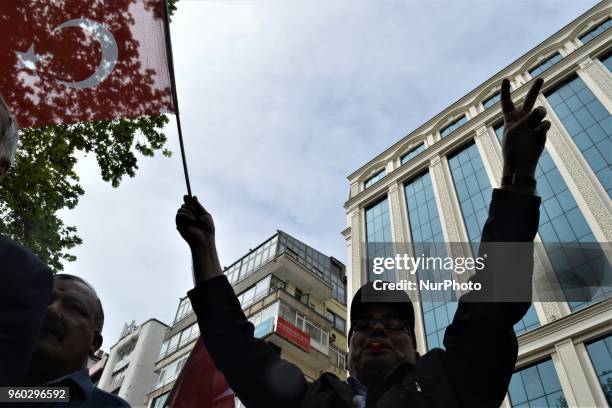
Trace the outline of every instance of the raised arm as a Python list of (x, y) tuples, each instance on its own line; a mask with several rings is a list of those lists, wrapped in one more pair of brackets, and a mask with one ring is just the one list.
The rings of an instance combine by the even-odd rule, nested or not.
[[(543, 120), (547, 111), (542, 107), (532, 109), (543, 83), (542, 79), (537, 79), (529, 91), (521, 109), (516, 109), (510, 97), (510, 85), (508, 80), (502, 81), (501, 102), (504, 118), (504, 137), (502, 148), (504, 162), (501, 188), (494, 190), (487, 220), (483, 229), (479, 255), (488, 254), (484, 269), (476, 273), (471, 279), (483, 283), (481, 292), (473, 291), (462, 297), (452, 323), (446, 330), (444, 344), (446, 349), (445, 362), (450, 381), (464, 405), (474, 407), (498, 407), (505, 396), (517, 357), (518, 347), (513, 327), (529, 310), (533, 268), (533, 240), (538, 229), (540, 197), (535, 196), (535, 169), (545, 144), (547, 131), (551, 123)], [(501, 246), (502, 242), (511, 243), (512, 250)]]
[(192, 253), (195, 288), (188, 293), (197, 318), (203, 340), (216, 366), (225, 376), (228, 383), (241, 401), (248, 407), (262, 408), (277, 407), (298, 407), (305, 392), (307, 383), (302, 372), (295, 366), (281, 359), (273, 349), (263, 341), (254, 337), (254, 326), (246, 319), (236, 295), (221, 269), (215, 245), (215, 230), (212, 217), (200, 204), (197, 199), (185, 196), (185, 202), (177, 213), (176, 219), (177, 229), (189, 245)]

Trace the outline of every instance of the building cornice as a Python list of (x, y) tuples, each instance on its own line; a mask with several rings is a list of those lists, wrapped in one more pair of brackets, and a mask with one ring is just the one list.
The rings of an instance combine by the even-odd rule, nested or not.
[[(492, 126), (502, 120), (501, 108), (497, 106), (485, 110), (479, 113), (455, 131), (446, 137), (437, 141), (412, 159), (405, 165), (397, 167), (376, 183), (368, 188), (360, 191), (344, 203), (344, 207), (347, 213), (351, 211), (356, 207), (364, 207), (381, 198), (392, 184), (396, 184), (398, 180), (405, 180), (425, 170), (429, 157), (448, 154), (472, 138), (481, 126)], [(565, 57), (539, 76), (545, 79), (545, 85), (542, 92), (554, 88), (561, 81), (578, 69), (584, 60), (604, 52), (610, 45), (610, 40), (603, 37), (592, 41)], [(515, 104), (520, 105), (532, 83), (533, 78), (512, 92)], [(367, 168), (370, 163), (377, 162), (382, 158), (378, 157), (361, 168)], [(383, 154), (394, 151), (394, 145), (388, 149)], [(406, 142), (406, 137), (396, 144)]]
[(610, 321), (609, 316), (612, 315), (612, 297), (605, 300), (575, 312), (524, 334), (518, 337), (519, 349), (519, 364), (536, 359), (541, 355), (549, 355), (554, 348), (554, 345), (566, 339), (570, 338), (575, 342), (581, 342), (596, 338), (610, 331)]
[[(568, 24), (510, 64), (476, 87), (471, 91), (401, 139), (349, 175), (347, 179), (352, 183), (361, 178), (363, 172), (368, 170), (373, 163), (381, 163), (402, 145), (412, 138), (422, 136), (444, 125), (449, 115), (461, 111), (466, 111), (479, 98), (494, 92), (498, 88), (496, 84), (506, 77), (521, 74), (530, 67), (524, 67), (526, 63), (534, 64), (539, 58), (545, 58), (554, 44), (561, 49), (564, 43), (575, 36), (581, 34), (577, 30), (599, 14), (603, 15), (610, 14), (611, 7), (606, 1), (602, 1)], [(591, 44), (590, 43), (579, 48), (575, 52)], [(546, 53), (541, 53), (546, 50)]]

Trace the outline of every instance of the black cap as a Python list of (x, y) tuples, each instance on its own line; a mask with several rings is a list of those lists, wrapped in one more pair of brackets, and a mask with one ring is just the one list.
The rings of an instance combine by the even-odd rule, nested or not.
[[(398, 315), (409, 323), (411, 335), (415, 343), (414, 325), (415, 325), (414, 309), (410, 298), (404, 290), (390, 290), (388, 289), (382, 290), (383, 284), (389, 282), (377, 280), (363, 285), (356, 293), (351, 303), (350, 316), (351, 327), (349, 331), (348, 338), (349, 344), (353, 331), (352, 326), (352, 322), (364, 316), (368, 307), (374, 304), (381, 305), (394, 309)], [(376, 287), (381, 290), (374, 289), (376, 281)]]

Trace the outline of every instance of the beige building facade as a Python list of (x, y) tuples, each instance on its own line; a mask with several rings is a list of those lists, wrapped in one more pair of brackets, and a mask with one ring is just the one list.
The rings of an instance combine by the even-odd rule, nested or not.
[[(368, 267), (368, 258), (399, 252), (414, 253), (416, 242), (478, 243), (492, 189), (499, 186), (502, 171), (501, 138), (503, 131), (499, 94), (502, 78), (510, 78), (515, 104), (521, 104), (535, 77), (544, 77), (545, 85), (537, 104), (546, 107), (552, 126), (548, 134), (546, 148), (537, 170), (538, 193), (542, 198), (540, 227), (536, 239), (535, 277), (554, 270), (559, 261), (557, 255), (545, 249), (553, 242), (597, 242), (601, 244), (609, 265), (611, 255), (606, 245), (612, 241), (612, 73), (612, 5), (604, 0), (585, 13), (364, 165), (349, 176), (350, 192), (346, 203), (347, 227), (342, 233), (347, 243), (348, 299), (364, 282), (375, 279)], [(612, 399), (612, 291), (609, 278), (607, 285), (594, 293), (590, 302), (536, 302), (515, 329), (519, 337), (519, 356), (512, 382), (503, 407), (553, 406), (608, 407)], [(451, 320), (459, 293), (450, 294), (449, 302), (423, 302), (418, 293), (411, 293), (414, 302), (418, 348), (421, 353), (442, 345), (444, 330)], [(469, 247), (448, 247), (452, 255), (465, 255)], [(415, 276), (398, 271), (394, 279), (416, 280)], [(373, 249), (367, 244), (378, 243)]]

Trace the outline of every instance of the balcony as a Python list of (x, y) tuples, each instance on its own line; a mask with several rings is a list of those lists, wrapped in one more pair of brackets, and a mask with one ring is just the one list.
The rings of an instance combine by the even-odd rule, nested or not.
[(272, 288), (252, 301), (245, 311), (250, 320), (255, 326), (255, 336), (264, 339), (282, 348), (283, 352), (289, 355), (292, 362), (300, 363), (317, 370), (330, 370), (332, 355), (330, 344), (330, 338), (333, 334), (332, 325), (326, 318), (285, 290), (282, 286)]
[(225, 274), (237, 293), (241, 293), (254, 284), (264, 276), (273, 272), (283, 279), (291, 282), (321, 300), (325, 300), (332, 296), (333, 290), (332, 282), (339, 283), (333, 280), (338, 276), (344, 274), (344, 265), (334, 259), (323, 254), (309, 246), (279, 230), (273, 237), (266, 241), (224, 270)]
[(313, 296), (318, 299), (323, 300), (331, 298), (332, 294), (332, 285), (323, 278), (323, 274), (315, 274), (311, 269), (307, 268), (299, 261), (297, 256), (288, 251), (284, 251), (267, 263), (263, 265), (256, 271), (238, 282), (234, 286), (235, 293), (240, 293), (254, 285), (265, 276), (269, 274), (273, 274), (280, 279), (294, 284), (306, 293)]

